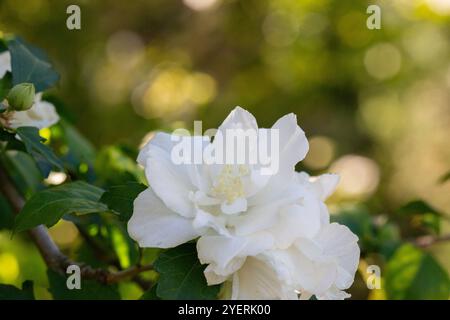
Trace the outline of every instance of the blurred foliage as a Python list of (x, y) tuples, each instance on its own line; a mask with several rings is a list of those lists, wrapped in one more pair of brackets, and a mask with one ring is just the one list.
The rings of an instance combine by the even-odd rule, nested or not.
[[(77, 180), (84, 180), (106, 191), (101, 201), (120, 216), (104, 212), (81, 216), (67, 215), (50, 230), (56, 242), (70, 257), (94, 266), (121, 269), (141, 261), (153, 262), (159, 254), (157, 250), (139, 250), (124, 231), (132, 197), (120, 204), (109, 202), (107, 193), (122, 192), (131, 195), (146, 178), (135, 162), (138, 146), (158, 130), (170, 130), (180, 127), (192, 128), (194, 119), (202, 119), (204, 130), (218, 125), (234, 106), (239, 104), (253, 113), (261, 126), (269, 126), (282, 115), (294, 111), (310, 141), (310, 152), (298, 169), (317, 174), (327, 171), (340, 173), (341, 181), (336, 193), (329, 201), (333, 219), (347, 225), (359, 236), (363, 257), (351, 293), (357, 299), (414, 299), (449, 298), (450, 245), (441, 241), (424, 249), (411, 245), (415, 237), (426, 236), (438, 237), (449, 233), (450, 193), (450, 150), (448, 140), (450, 132), (450, 6), (447, 0), (393, 0), (363, 1), (337, 0), (218, 0), (203, 2), (199, 0), (105, 1), (0, 0), (0, 35), (16, 34), (46, 50), (61, 76), (57, 87), (43, 96), (56, 106), (63, 120), (49, 129), (24, 133), (22, 141), (3, 131), (0, 138), (7, 145), (0, 160), (26, 199), (47, 187)], [(58, 276), (48, 273), (38, 251), (21, 232), (10, 239), (13, 218), (6, 199), (0, 194), (0, 286), (0, 296), (31, 297), (28, 280), (34, 280), (34, 297), (42, 299), (68, 297), (62, 290)], [(89, 297), (156, 298), (165, 290), (155, 286), (147, 292), (128, 280), (110, 293), (94, 287)], [(66, 27), (66, 9), (69, 4), (79, 4), (82, 14), (82, 30), (69, 31)], [(366, 29), (366, 9), (369, 4), (378, 4), (382, 11), (381, 30)], [(366, 267), (372, 264), (381, 266), (382, 289), (368, 290), (365, 284), (368, 276)], [(15, 79), (7, 75), (0, 83), (0, 97), (5, 95)], [(152, 284), (159, 275), (152, 271), (143, 274), (144, 280)], [(18, 40), (18, 57), (30, 56)], [(40, 53), (32, 61), (42, 68)], [(64, 172), (56, 170), (63, 162)], [(39, 135), (47, 140), (42, 145)]]

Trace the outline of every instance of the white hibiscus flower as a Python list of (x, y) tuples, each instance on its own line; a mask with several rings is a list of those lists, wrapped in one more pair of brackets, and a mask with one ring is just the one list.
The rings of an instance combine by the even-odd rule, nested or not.
[[(357, 238), (346, 227), (330, 223), (328, 211), (324, 201), (334, 190), (338, 182), (337, 175), (328, 174), (311, 178), (305, 173), (296, 173), (293, 166), (303, 158), (309, 147), (303, 131), (297, 125), (295, 116), (289, 115), (277, 121), (273, 127), (280, 130), (280, 171), (268, 177), (261, 174), (261, 165), (174, 165), (171, 160), (171, 150), (174, 146), (169, 135), (159, 133), (140, 152), (138, 162), (144, 166), (150, 187), (138, 196), (134, 203), (134, 212), (128, 224), (128, 231), (141, 247), (171, 248), (198, 237), (197, 249), (200, 262), (207, 265), (204, 272), (209, 285), (231, 282), (230, 299), (291, 299), (308, 298), (313, 294), (320, 299), (340, 299), (348, 296), (343, 290), (351, 286), (359, 257)], [(219, 133), (231, 128), (260, 130), (251, 114), (240, 108), (236, 108), (219, 128)], [(201, 137), (193, 137), (201, 148), (194, 152), (201, 152), (215, 143)]]
[[(171, 151), (175, 144), (169, 134), (159, 133), (147, 144), (139, 154), (138, 161), (144, 168), (151, 190), (141, 194), (135, 201), (133, 215), (128, 224), (129, 234), (142, 246), (168, 248), (186, 242), (185, 234), (168, 233), (162, 238), (153, 237), (163, 225), (169, 228), (179, 228), (189, 222), (192, 230), (191, 239), (211, 233), (221, 234), (227, 236), (252, 234), (272, 223), (280, 206), (288, 203), (299, 196), (299, 191), (295, 184), (295, 164), (303, 159), (308, 149), (308, 143), (304, 133), (297, 124), (295, 116), (289, 115), (277, 121), (272, 128), (280, 130), (280, 169), (278, 173), (270, 176), (261, 174), (261, 165), (242, 164), (238, 165), (228, 164), (196, 164), (176, 165), (171, 160)], [(224, 133), (227, 129), (236, 128), (258, 130), (256, 121), (250, 113), (238, 107), (227, 118), (218, 130)], [(185, 138), (198, 141), (205, 148), (218, 142), (208, 143), (207, 138), (198, 136)], [(162, 204), (158, 212), (147, 209), (158, 201)], [(157, 222), (148, 224), (147, 228), (142, 228), (141, 221), (146, 219)]]

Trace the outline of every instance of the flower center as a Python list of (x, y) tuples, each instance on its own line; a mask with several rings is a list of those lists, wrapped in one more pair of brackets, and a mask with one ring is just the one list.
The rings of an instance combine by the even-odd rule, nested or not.
[(245, 192), (243, 183), (241, 178), (245, 176), (249, 175), (249, 168), (244, 165), (235, 166), (229, 165), (225, 165), (218, 176), (211, 191), (213, 196), (219, 198), (224, 199), (229, 204), (233, 203), (236, 199), (241, 198), (245, 196)]

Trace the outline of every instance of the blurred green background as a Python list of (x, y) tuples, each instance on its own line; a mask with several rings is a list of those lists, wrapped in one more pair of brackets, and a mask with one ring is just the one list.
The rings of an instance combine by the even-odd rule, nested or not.
[[(14, 33), (47, 51), (61, 75), (59, 86), (52, 92), (67, 105), (66, 114), (97, 147), (114, 144), (139, 146), (146, 135), (157, 130), (172, 130), (179, 127), (193, 128), (193, 120), (202, 120), (204, 129), (216, 127), (237, 104), (253, 112), (261, 126), (270, 126), (282, 115), (293, 112), (310, 140), (310, 153), (298, 168), (316, 174), (327, 171), (340, 173), (342, 178), (337, 192), (330, 201), (331, 212), (361, 208), (382, 222), (405, 202), (419, 197), (450, 217), (450, 181), (438, 182), (450, 169), (450, 4), (449, 0), (392, 0), (386, 1), (312, 0), (150, 0), (121, 1), (0, 0), (0, 31)], [(0, 234), (0, 282), (18, 284), (44, 270), (44, 266), (32, 267), (29, 261), (39, 259), (33, 248), (18, 238), (11, 242), (7, 232)], [(77, 240), (77, 230), (64, 221), (52, 229), (56, 241), (69, 246)], [(366, 26), (368, 4), (379, 4), (382, 15), (381, 30), (369, 30)], [(81, 7), (81, 30), (68, 30), (66, 9), (72, 3)], [(446, 269), (450, 270), (450, 247), (446, 244), (438, 244), (430, 250)], [(371, 294), (363, 290), (356, 297), (383, 298), (383, 293)], [(441, 233), (450, 232), (449, 219), (443, 219)], [(404, 237), (413, 236), (410, 229), (399, 229)]]

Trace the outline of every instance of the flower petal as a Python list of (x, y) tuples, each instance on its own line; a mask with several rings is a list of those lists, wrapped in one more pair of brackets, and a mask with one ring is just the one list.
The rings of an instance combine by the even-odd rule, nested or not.
[(229, 236), (229, 232), (225, 226), (225, 221), (224, 217), (211, 215), (211, 214), (201, 209), (197, 209), (195, 217), (193, 220), (193, 227), (201, 234), (206, 233), (209, 228), (221, 235)]
[(4, 78), (3, 77), (7, 72), (11, 72), (11, 56), (9, 51), (5, 51), (0, 54), (0, 78)]
[(279, 279), (276, 272), (269, 264), (262, 260), (255, 257), (248, 257), (246, 261), (240, 270), (234, 274), (232, 288), (232, 300), (252, 300), (259, 299), (263, 300), (274, 299), (297, 299), (297, 295)]
[(137, 162), (144, 167), (146, 166), (149, 150), (152, 148), (157, 147), (161, 149), (167, 151), (165, 152), (170, 153), (171, 149), (173, 146), (173, 141), (171, 141), (171, 135), (163, 132), (157, 132), (151, 139), (140, 151), (138, 155)]
[(312, 196), (305, 195), (302, 204), (296, 204), (283, 208), (280, 212), (278, 222), (270, 231), (274, 234), (274, 238), (276, 239), (277, 247), (285, 249), (291, 245), (294, 241), (300, 237), (307, 238), (311, 238), (319, 232), (321, 225), (320, 203)]
[(258, 130), (257, 122), (254, 116), (249, 112), (241, 107), (237, 106), (231, 112), (219, 127), (218, 130), (225, 134), (227, 129), (245, 129), (243, 130), (249, 129)]
[(140, 247), (148, 247), (169, 248), (174, 247), (196, 238), (198, 235), (192, 225), (192, 220), (180, 216), (169, 209), (163, 203), (150, 188), (149, 188), (138, 195), (134, 202), (134, 207), (133, 214), (128, 223), (128, 231), (131, 237), (138, 242)]
[(229, 215), (237, 214), (243, 212), (247, 210), (247, 199), (245, 198), (239, 198), (232, 202), (234, 203), (228, 204), (227, 202), (223, 202), (221, 205), (221, 211), (226, 214)]
[(311, 177), (310, 180), (314, 189), (319, 196), (321, 200), (325, 201), (335, 190), (338, 184), (340, 179), (339, 175), (335, 174), (323, 174), (317, 177)]
[(309, 145), (304, 132), (298, 125), (296, 115), (292, 113), (281, 117), (272, 127), (272, 129), (279, 129), (280, 149), (280, 169), (285, 170), (292, 170), (299, 161), (303, 160), (307, 153), (309, 148)]
[(197, 245), (198, 256), (201, 263), (204, 264), (213, 264), (215, 273), (222, 275), (228, 275), (235, 271), (235, 268), (230, 268), (230, 265), (236, 265), (236, 259), (241, 259), (250, 256), (254, 256), (272, 247), (273, 243), (273, 238), (269, 233), (260, 232), (247, 237), (225, 236), (212, 235), (210, 236), (203, 236), (198, 240)]
[(9, 120), (10, 127), (14, 129), (19, 127), (26, 126), (32, 126), (41, 129), (49, 127), (55, 124), (59, 121), (59, 117), (53, 104), (46, 101), (42, 101), (36, 99), (34, 104), (30, 109), (23, 111), (18, 111), (14, 112)]
[(156, 146), (153, 146), (148, 149), (145, 171), (148, 182), (151, 187), (156, 194), (165, 204), (169, 208), (173, 211), (185, 217), (193, 217), (194, 215), (193, 205), (189, 198), (189, 196), (194, 188), (191, 183), (188, 175), (186, 171), (186, 167), (181, 165), (175, 165), (170, 159), (170, 154), (166, 151)]

